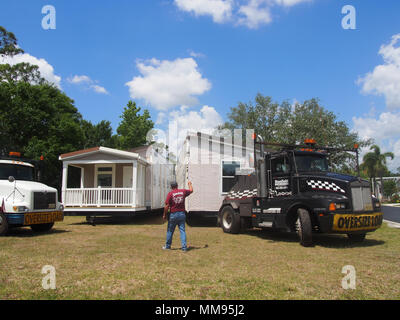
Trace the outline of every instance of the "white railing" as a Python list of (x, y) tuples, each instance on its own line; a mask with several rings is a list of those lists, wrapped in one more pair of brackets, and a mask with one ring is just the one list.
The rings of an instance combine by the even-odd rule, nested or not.
[(144, 195), (144, 191), (141, 189), (137, 189), (136, 192), (131, 188), (83, 188), (79, 189), (66, 189), (64, 195), (64, 206), (85, 207), (89, 206), (102, 207), (143, 207), (145, 202)]

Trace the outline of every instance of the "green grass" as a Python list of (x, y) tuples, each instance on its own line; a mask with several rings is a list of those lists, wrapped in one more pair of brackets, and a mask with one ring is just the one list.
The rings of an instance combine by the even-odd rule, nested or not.
[[(251, 230), (241, 235), (229, 235), (214, 227), (188, 227), (187, 232), (190, 249), (187, 253), (180, 252), (179, 230), (174, 234), (173, 251), (160, 250), (165, 240), (166, 224), (159, 218), (136, 218), (131, 223), (87, 225), (82, 217), (66, 217), (64, 222), (57, 224), (51, 233), (36, 235), (29, 228), (15, 229), (8, 236), (0, 238), (0, 299), (400, 299), (400, 230), (389, 228), (385, 225), (377, 231), (367, 235), (367, 239), (362, 244), (352, 244), (344, 235), (315, 235), (315, 247), (305, 248), (299, 245), (296, 235), (269, 231)], [(41, 270), (44, 265), (53, 265), (56, 269), (57, 290), (44, 290), (41, 285), (42, 277)], [(344, 265), (352, 265), (356, 268), (357, 283), (356, 290), (344, 290), (340, 283), (344, 276), (341, 272)]]

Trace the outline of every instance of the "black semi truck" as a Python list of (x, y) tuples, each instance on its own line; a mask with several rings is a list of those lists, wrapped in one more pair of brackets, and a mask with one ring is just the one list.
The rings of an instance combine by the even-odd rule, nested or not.
[[(255, 162), (255, 170), (250, 174), (238, 174), (236, 183), (225, 198), (219, 212), (218, 221), (224, 232), (229, 233), (238, 233), (244, 228), (250, 227), (279, 229), (285, 231), (298, 233), (300, 244), (304, 246), (312, 246), (312, 233), (336, 233), (347, 234), (352, 241), (364, 241), (367, 232), (373, 232), (381, 226), (383, 219), (380, 202), (371, 192), (370, 183), (358, 177), (330, 172), (328, 164), (328, 156), (333, 152), (355, 152), (357, 157), (357, 168), (358, 172), (358, 146), (348, 150), (316, 146), (315, 140), (307, 139), (304, 145), (288, 145), (264, 142), (259, 136), (254, 138), (255, 142), (254, 158)], [(264, 146), (272, 146), (279, 149), (272, 149), (266, 152)], [(260, 145), (259, 160), (257, 158), (256, 145)]]

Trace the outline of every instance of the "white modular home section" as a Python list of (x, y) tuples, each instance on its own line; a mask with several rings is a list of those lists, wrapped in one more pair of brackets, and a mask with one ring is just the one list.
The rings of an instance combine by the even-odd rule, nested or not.
[(194, 193), (186, 198), (186, 210), (190, 212), (218, 212), (224, 198), (235, 182), (237, 170), (253, 170), (254, 166), (254, 147), (249, 141), (251, 139), (246, 139), (246, 143), (240, 143), (243, 141), (233, 141), (230, 139), (213, 136), (197, 132), (199, 133), (189, 133), (186, 138), (182, 147), (176, 168), (176, 178), (180, 188), (187, 188), (187, 181), (193, 182)]
[(98, 147), (69, 153), (61, 155), (60, 159), (63, 163), (62, 200), (66, 212), (128, 212), (157, 210), (163, 208), (163, 202), (168, 192), (169, 182), (174, 179), (174, 167), (168, 163), (166, 158), (157, 152), (150, 145), (129, 151), (124, 151), (102, 147)]

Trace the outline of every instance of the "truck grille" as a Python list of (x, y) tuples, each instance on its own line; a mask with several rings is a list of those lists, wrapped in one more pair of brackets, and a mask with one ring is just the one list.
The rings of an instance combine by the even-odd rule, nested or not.
[(368, 186), (358, 185), (360, 186), (352, 186), (351, 188), (352, 196), (353, 210), (357, 212), (358, 211), (371, 211), (373, 208), (372, 204), (371, 191), (370, 187)]
[(35, 210), (42, 209), (55, 209), (56, 207), (56, 193), (54, 192), (34, 192), (34, 208)]

